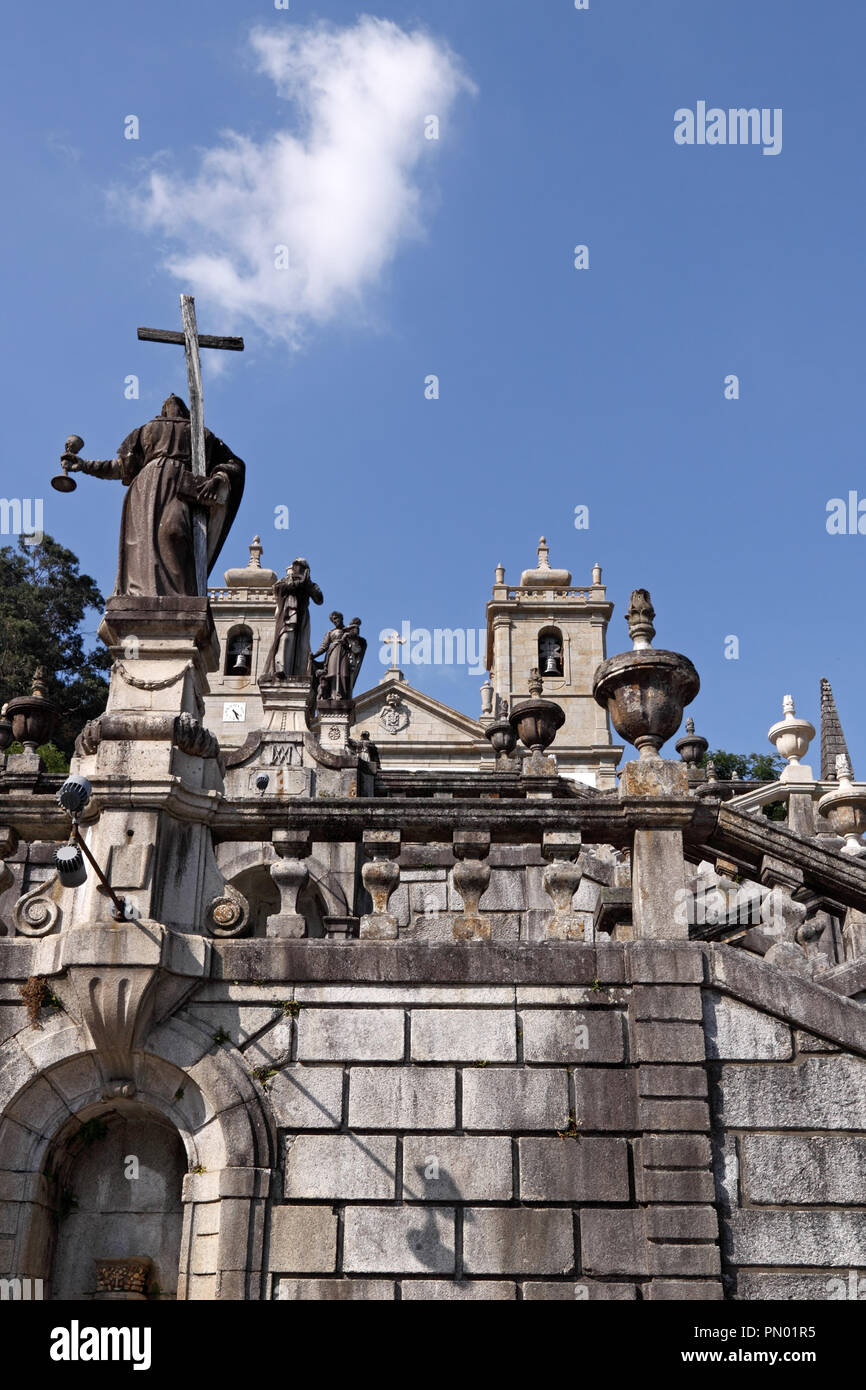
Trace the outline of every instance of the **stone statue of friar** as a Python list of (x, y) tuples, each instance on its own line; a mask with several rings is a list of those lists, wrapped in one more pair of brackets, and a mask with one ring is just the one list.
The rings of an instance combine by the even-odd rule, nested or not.
[(329, 615), (333, 627), (326, 633), (320, 648), (313, 654), (313, 658), (324, 655), (324, 661), (317, 666), (313, 659), (313, 670), (317, 685), (317, 697), (321, 700), (350, 700), (368, 643), (359, 634), (361, 618), (353, 618), (348, 625), (344, 625), (343, 615), (336, 611)]
[(286, 577), (276, 582), (274, 589), (277, 606), (273, 641), (262, 674), (280, 679), (306, 679), (310, 676), (311, 664), (309, 602), (323, 604), (323, 595), (318, 585), (311, 580), (310, 567), (306, 559), (297, 558), (287, 570)]
[(103, 479), (120, 479), (127, 489), (122, 511), (116, 595), (197, 595), (193, 532), (193, 508), (206, 508), (208, 519), (207, 550), (208, 571), (215, 563), (238, 509), (243, 494), (245, 466), (220, 439), (205, 428), (206, 477), (198, 478), (192, 471), (190, 416), (186, 404), (173, 394), (164, 402), (160, 415), (127, 435), (112, 460), (84, 460), (70, 452), (61, 457), (68, 472), (80, 471)]

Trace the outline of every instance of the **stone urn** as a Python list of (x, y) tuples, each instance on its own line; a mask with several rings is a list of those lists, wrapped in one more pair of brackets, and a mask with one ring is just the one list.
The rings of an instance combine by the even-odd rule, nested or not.
[(850, 855), (863, 855), (866, 849), (860, 838), (866, 829), (866, 788), (854, 785), (849, 759), (844, 755), (836, 755), (835, 765), (838, 788), (824, 795), (818, 803), (818, 813), (826, 817), (835, 833), (846, 840), (840, 852)]
[(694, 720), (690, 717), (686, 719), (686, 734), (676, 742), (675, 747), (687, 769), (687, 773), (690, 780), (702, 780), (703, 772), (700, 766), (700, 760), (705, 754), (709, 745), (707, 739), (695, 733)]
[(510, 759), (516, 746), (518, 736), (508, 717), (508, 700), (498, 700), (496, 718), (484, 728), (485, 735), (491, 744), (497, 756), (498, 761)]
[(647, 590), (637, 590), (632, 593), (626, 616), (634, 650), (608, 658), (596, 670), (593, 683), (593, 696), (607, 710), (617, 733), (637, 748), (641, 759), (658, 758), (660, 748), (679, 728), (684, 707), (695, 698), (700, 688), (700, 678), (691, 661), (681, 654), (652, 647), (654, 610)]
[(47, 687), (44, 668), (38, 667), (34, 675), (31, 695), (13, 698), (6, 706), (6, 717), (11, 724), (14, 738), (20, 741), (26, 751), (35, 753), (38, 747), (48, 742), (54, 730), (58, 716), (57, 708), (47, 699)]
[(801, 759), (806, 756), (810, 743), (815, 738), (816, 730), (809, 721), (797, 717), (793, 697), (788, 693), (783, 699), (783, 719), (771, 726), (767, 736), (788, 765), (781, 774), (781, 781), (813, 780), (811, 770), (801, 765)]
[(0, 754), (4, 753), (8, 748), (14, 739), (14, 734), (12, 725), (6, 715), (5, 705), (0, 713)]
[(543, 685), (538, 668), (531, 668), (529, 684), (530, 698), (513, 709), (508, 722), (516, 735), (533, 754), (541, 754), (548, 748), (565, 721), (565, 713), (557, 703), (542, 698)]

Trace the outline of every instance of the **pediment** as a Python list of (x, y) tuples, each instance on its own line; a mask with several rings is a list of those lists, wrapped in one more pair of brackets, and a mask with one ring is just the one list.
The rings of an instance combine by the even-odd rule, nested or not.
[(468, 745), (485, 744), (484, 731), (479, 722), (412, 687), (408, 682), (395, 679), (383, 682), (356, 697), (353, 737), (357, 738), (361, 731), (368, 731), (372, 740), (383, 747), (405, 744), (425, 744), (445, 742)]

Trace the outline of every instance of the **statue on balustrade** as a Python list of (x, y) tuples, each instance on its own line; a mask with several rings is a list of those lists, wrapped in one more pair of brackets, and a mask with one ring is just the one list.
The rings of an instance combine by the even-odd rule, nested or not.
[[(312, 654), (311, 673), (318, 701), (351, 700), (356, 682), (367, 646), (367, 641), (360, 636), (361, 618), (353, 618), (346, 626), (341, 612), (335, 611), (329, 615), (333, 627), (326, 633), (320, 648)], [(321, 656), (325, 659), (319, 663), (314, 659)]]
[(309, 678), (311, 658), (309, 605), (311, 601), (319, 606), (324, 602), (320, 587), (311, 579), (310, 567), (307, 559), (297, 558), (287, 570), (286, 576), (274, 584), (274, 593), (277, 603), (274, 637), (262, 674), (279, 679), (302, 680)]

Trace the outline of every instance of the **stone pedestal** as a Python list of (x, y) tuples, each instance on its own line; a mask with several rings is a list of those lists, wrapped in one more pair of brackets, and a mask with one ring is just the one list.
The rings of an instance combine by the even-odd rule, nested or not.
[(349, 733), (354, 713), (354, 700), (320, 700), (317, 708), (319, 723), (319, 743), (329, 753), (349, 753)]
[[(688, 909), (682, 833), (679, 829), (635, 830), (632, 851), (633, 939), (688, 939)], [(683, 763), (667, 761), (657, 757), (644, 757), (625, 765), (620, 781), (620, 796), (653, 799), (663, 797), (686, 797), (689, 793), (687, 770)]]
[[(218, 666), (218, 646), (206, 597), (115, 596), (109, 599), (99, 632), (114, 657), (105, 714), (87, 724), (79, 737), (71, 769), (90, 780), (94, 793), (83, 826), (88, 847), (127, 906), (130, 919), (150, 918), (179, 930), (201, 930), (208, 902), (222, 889), (207, 824), (225, 787), (218, 738), (203, 726), (204, 696), (208, 689), (208, 673)], [(86, 883), (74, 891), (74, 919), (108, 920), (111, 905), (91, 870)]]
[(264, 710), (264, 729), (282, 732), (306, 732), (309, 727), (309, 715), (311, 704), (311, 692), (309, 679), (281, 679), (271, 676), (261, 676), (258, 682)]

